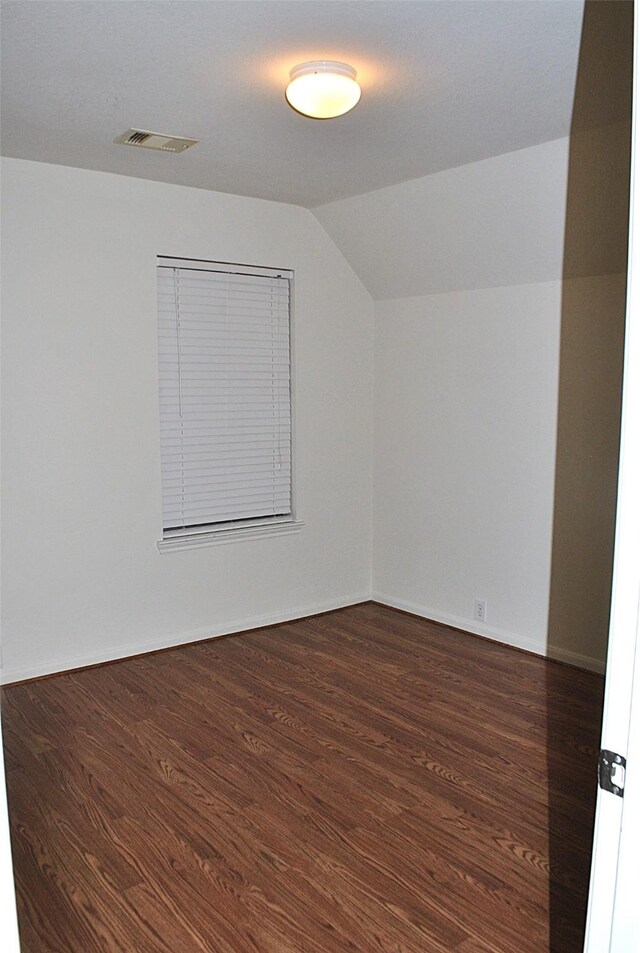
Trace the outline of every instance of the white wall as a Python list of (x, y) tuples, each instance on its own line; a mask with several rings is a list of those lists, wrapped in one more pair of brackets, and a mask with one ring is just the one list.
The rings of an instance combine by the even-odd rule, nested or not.
[[(8, 681), (334, 607), (367, 598), (370, 592), (372, 310), (371, 298), (313, 216), (300, 208), (141, 180), (17, 160), (3, 160), (3, 383), (4, 387), (3, 506), (3, 678)], [(301, 534), (160, 554), (155, 544), (161, 535), (160, 463), (158, 426), (155, 257), (159, 254), (287, 267), (295, 270), (294, 348), (295, 476), (298, 517), (306, 522)]]
[[(378, 303), (376, 310), (375, 369), (375, 529), (374, 592), (380, 599), (444, 622), (485, 633), (539, 652), (545, 651), (550, 569), (561, 300), (560, 281), (493, 289), (436, 295)], [(487, 602), (487, 626), (473, 625), (474, 598)]]
[[(605, 276), (384, 301), (376, 304), (375, 367), (374, 596), (387, 603), (527, 649), (600, 670), (604, 655), (601, 618), (566, 645), (547, 645), (554, 507), (560, 328), (568, 297), (581, 303), (584, 328), (592, 328), (611, 303), (624, 309), (624, 277)], [(579, 545), (569, 558), (579, 562), (583, 546), (590, 561), (603, 561), (597, 545), (604, 513), (598, 512), (587, 538), (580, 532)], [(473, 622), (474, 598), (487, 600), (487, 624)], [(602, 592), (586, 591), (592, 612), (602, 601)], [(593, 380), (595, 403), (603, 381)], [(593, 342), (595, 335), (587, 329), (585, 340)]]
[(587, 279), (567, 280), (563, 282), (552, 554), (548, 631), (547, 640), (559, 657), (571, 660), (582, 655), (604, 662), (608, 639), (617, 489), (626, 288), (626, 275), (620, 274)]
[[(291, 206), (16, 160), (4, 161), (4, 359), (5, 363), (4, 548), (5, 681), (336, 606), (375, 595), (385, 601), (513, 643), (598, 668), (604, 659), (615, 487), (616, 421), (624, 289), (623, 265), (626, 127), (619, 125), (431, 176), (315, 210), (331, 239), (309, 212)], [(154, 544), (161, 534), (157, 408), (155, 254), (249, 262), (295, 268), (295, 347), (296, 463), (299, 515), (307, 524), (298, 535), (160, 555)], [(345, 258), (382, 300), (375, 305), (375, 537), (371, 523), (372, 348), (373, 304)], [(487, 626), (473, 626), (473, 598), (487, 599)], [(558, 416), (561, 424), (559, 455), (555, 446)], [(582, 193), (597, 195), (590, 209)], [(575, 479), (588, 493), (574, 493)]]
[[(617, 443), (625, 284), (628, 123), (575, 132), (572, 136), (319, 207), (314, 212), (375, 296), (376, 304), (373, 594), (383, 601), (520, 646), (597, 669), (603, 668), (607, 635), (617, 460)], [(487, 625), (473, 625), (474, 598), (487, 599)]]

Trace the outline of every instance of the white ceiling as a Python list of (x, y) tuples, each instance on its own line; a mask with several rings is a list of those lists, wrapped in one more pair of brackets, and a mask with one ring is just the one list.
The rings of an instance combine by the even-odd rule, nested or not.
[[(64, 2), (42, 0), (6, 0), (2, 5), (2, 154), (98, 170), (299, 204), (310, 207), (568, 135), (570, 129), (583, 11), (583, 0), (353, 0), (239, 0), (115, 0)], [(324, 122), (301, 117), (285, 105), (284, 90), (291, 66), (317, 57), (344, 60), (357, 68), (364, 92), (359, 106), (347, 116)], [(115, 145), (112, 140), (130, 126), (202, 140), (181, 156)]]

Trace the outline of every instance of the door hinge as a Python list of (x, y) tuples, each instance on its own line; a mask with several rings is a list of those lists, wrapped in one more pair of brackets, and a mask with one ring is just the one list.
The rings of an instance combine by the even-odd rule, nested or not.
[(624, 796), (624, 790), (626, 770), (626, 759), (622, 756), (615, 752), (604, 749), (600, 751), (598, 771), (599, 785), (601, 789), (622, 797)]

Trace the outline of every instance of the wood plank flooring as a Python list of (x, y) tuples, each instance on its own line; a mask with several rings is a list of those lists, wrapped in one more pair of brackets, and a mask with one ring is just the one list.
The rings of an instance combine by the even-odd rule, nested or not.
[(7, 688), (2, 697), (10, 815), (23, 953), (502, 953), (580, 953), (588, 882), (603, 679), (369, 603), (300, 621)]

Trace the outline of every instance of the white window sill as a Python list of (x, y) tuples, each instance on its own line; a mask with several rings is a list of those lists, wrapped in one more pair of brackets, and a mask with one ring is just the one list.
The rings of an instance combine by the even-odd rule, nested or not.
[(157, 542), (158, 550), (162, 553), (178, 550), (199, 548), (226, 543), (265, 538), (276, 536), (296, 534), (300, 532), (305, 522), (298, 520), (285, 521), (257, 524), (250, 526), (241, 526), (225, 529), (219, 529), (208, 532), (169, 536)]

